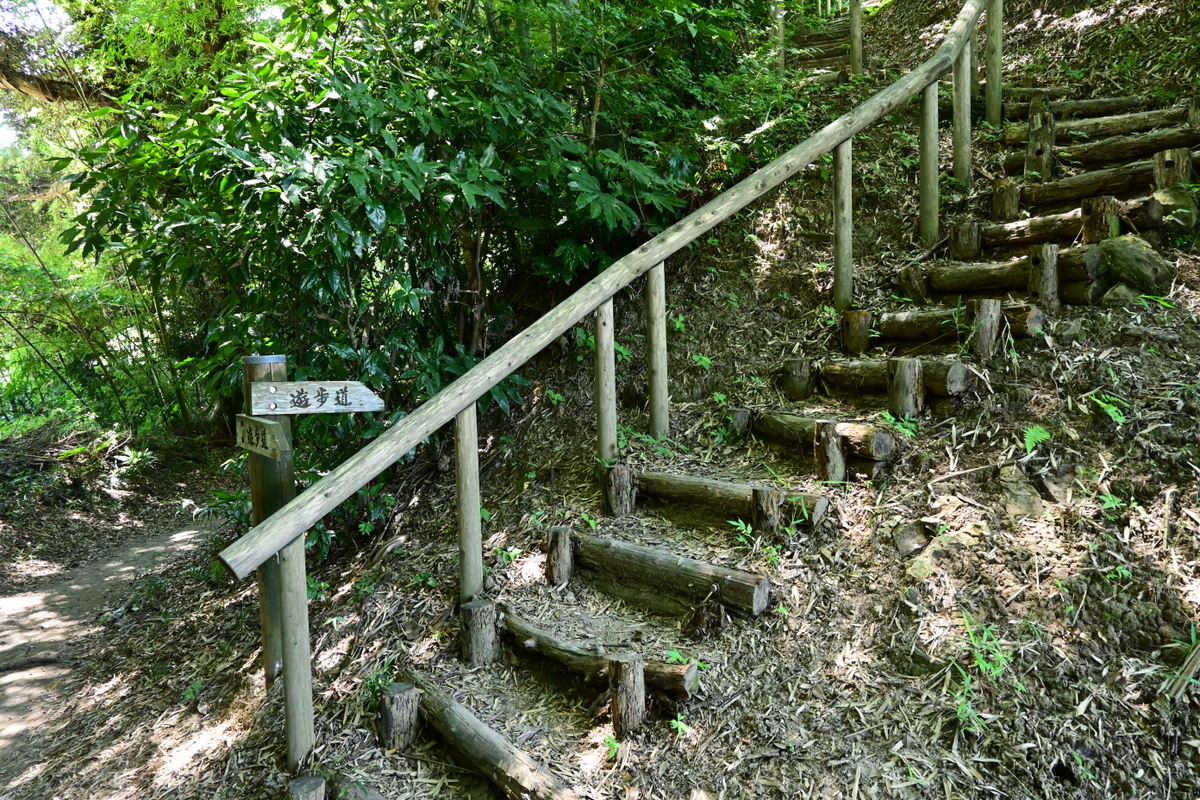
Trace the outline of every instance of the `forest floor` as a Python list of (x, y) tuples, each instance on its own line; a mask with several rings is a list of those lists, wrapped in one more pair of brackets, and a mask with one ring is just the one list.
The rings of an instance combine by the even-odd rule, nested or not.
[[(1200, 793), (1200, 743), (1194, 699), (1172, 704), (1157, 693), (1198, 637), (1200, 586), (1200, 259), (1193, 242), (1168, 254), (1178, 273), (1167, 299), (1123, 309), (1064, 308), (1044, 336), (1018, 343), (978, 374), (975, 391), (935, 410), (913, 433), (890, 473), (839, 490), (831, 523), (796, 534), (775, 549), (735, 539), (735, 528), (653, 508), (622, 520), (605, 519), (594, 474), (589, 336), (581, 327), (529, 366), (526, 404), (512, 418), (484, 417), (481, 459), (489, 594), (577, 636), (693, 658), (707, 664), (703, 691), (611, 750), (587, 688), (522, 660), (483, 670), (466, 669), (457, 659), (454, 479), (444, 439), (389, 476), (398, 512), (382, 536), (309, 569), (318, 744), (310, 769), (360, 782), (392, 798), (491, 796), (488, 788), (429, 734), (405, 755), (383, 752), (371, 731), (377, 691), (401, 666), (416, 665), (588, 797), (1176, 798)], [(58, 693), (62, 698), (24, 769), (0, 768), (0, 798), (276, 798), (284, 791), (281, 691), (260, 678), (254, 582), (232, 585), (211, 559), (240, 529), (192, 539), (195, 548), (79, 617), (91, 627)], [(632, 464), (821, 491), (794, 452), (729, 435), (730, 406), (880, 419), (878, 399), (825, 397), (799, 403), (783, 399), (771, 380), (782, 358), (836, 354), (837, 318), (825, 305), (830, 283), (830, 200), (826, 166), (820, 165), (669, 266), (674, 436), (666, 443), (644, 437), (640, 297), (619, 300), (617, 336), (631, 354), (620, 363), (622, 458)], [(673, 549), (769, 575), (774, 595), (772, 612), (695, 639), (679, 620), (647, 617), (580, 584), (557, 590), (541, 582), (543, 538), (551, 524), (672, 544)], [(855, 141), (858, 294), (863, 307), (908, 308), (892, 277), (915, 254), (914, 128), (901, 113), (896, 125)], [(1104, 77), (1112, 35), (1175, 18), (1172, 4), (1115, 4), (1112, 16), (1073, 30), (1070, 4), (1055, 3), (1040, 25), (1021, 3), (1012, 3), (1014, 78), (1069, 84), (1080, 64)], [(4, 541), (26, 541), (24, 553), (2, 552), (7, 586), (40, 593), (68, 579), (58, 571), (87, 557), (56, 549), (77, 511), (60, 499), (3, 511)], [(889, 12), (895, 64), (910, 64), (927, 43), (909, 36), (954, 13), (949, 3), (904, 14), (896, 3)], [(905, 560), (890, 535), (893, 521), (929, 518), (939, 534), (921, 557)], [(220, 482), (210, 470), (149, 485), (145, 492), (170, 508)], [(146, 540), (178, 529), (151, 504), (86, 529), (106, 534), (118, 521)], [(983, 200), (946, 187), (948, 219), (980, 212)], [(1116, 86), (1105, 79), (1079, 88), (1080, 96), (1149, 90), (1131, 80)], [(977, 136), (983, 171), (998, 153), (992, 132)], [(1032, 492), (1014, 492), (1001, 466), (1017, 467)], [(1028, 449), (1025, 434), (1036, 423), (1051, 437)], [(1119, 398), (1116, 416), (1092, 398)]]

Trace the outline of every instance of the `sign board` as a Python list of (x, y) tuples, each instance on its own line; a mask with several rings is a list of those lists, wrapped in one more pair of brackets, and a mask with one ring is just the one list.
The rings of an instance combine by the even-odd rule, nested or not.
[(259, 381), (251, 384), (251, 414), (256, 415), (285, 415), (381, 411), (384, 407), (383, 400), (360, 382), (350, 381), (305, 381), (301, 382)]
[(281, 454), (292, 451), (290, 437), (284, 433), (282, 424), (248, 415), (240, 414), (236, 418), (236, 435), (237, 443), (240, 447), (273, 459), (279, 459)]

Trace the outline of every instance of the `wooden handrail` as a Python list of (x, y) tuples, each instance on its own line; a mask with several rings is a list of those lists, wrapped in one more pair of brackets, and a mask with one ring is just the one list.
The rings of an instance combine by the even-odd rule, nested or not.
[(940, 46), (925, 62), (824, 128), (616, 262), (409, 415), (337, 467), (295, 499), (219, 553), (220, 560), (235, 577), (243, 579), (410, 450), (452, 419), (636, 278), (663, 261), (845, 141), (877, 121), (950, 71), (972, 35), (980, 14), (992, 0), (967, 0)]

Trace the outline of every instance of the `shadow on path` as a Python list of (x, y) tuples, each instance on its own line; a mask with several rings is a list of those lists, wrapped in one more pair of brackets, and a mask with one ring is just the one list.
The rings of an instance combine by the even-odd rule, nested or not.
[(70, 571), (63, 577), (37, 590), (0, 598), (0, 787), (29, 767), (39, 757), (38, 734), (56, 721), (68, 698), (63, 694), (71, 674), (71, 664), (84, 638), (100, 629), (97, 618), (109, 600), (136, 577), (200, 546), (209, 530), (202, 522), (127, 545), (107, 556)]

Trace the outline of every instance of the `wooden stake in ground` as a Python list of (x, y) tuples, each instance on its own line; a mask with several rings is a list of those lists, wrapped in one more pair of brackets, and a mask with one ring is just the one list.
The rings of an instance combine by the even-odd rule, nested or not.
[(891, 359), (887, 362), (888, 380), (888, 401), (890, 413), (898, 419), (906, 417), (915, 417), (920, 415), (924, 408), (925, 387), (923, 382), (921, 360), (912, 358)]
[(469, 666), (480, 666), (494, 662), (499, 654), (499, 645), (497, 631), (497, 611), (494, 601), (478, 598), (461, 605), (463, 627), (462, 650), (463, 659)]
[(1168, 188), (1177, 184), (1190, 183), (1192, 174), (1193, 154), (1188, 148), (1175, 148), (1155, 153), (1153, 160), (1153, 176), (1154, 188), (1159, 189)]
[(858, 355), (864, 353), (869, 347), (869, 343), (873, 321), (873, 315), (870, 311), (854, 310), (843, 311), (841, 323), (843, 349), (850, 355)]
[(979, 301), (976, 305), (973, 321), (973, 328), (970, 339), (972, 350), (981, 363), (986, 363), (991, 360), (995, 353), (1003, 317), (1002, 304), (999, 299), (985, 299)]
[(392, 683), (382, 692), (379, 719), (379, 745), (388, 751), (405, 751), (415, 739), (419, 731), (420, 720), (418, 711), (419, 699), (419, 691), (410, 683)]
[(646, 702), (644, 682), (644, 662), (639, 656), (630, 653), (614, 654), (609, 657), (610, 699), (613, 727), (616, 738), (621, 739), (643, 724), (646, 713)]
[(1024, 161), (1025, 176), (1027, 180), (1045, 181), (1050, 179), (1053, 171), (1055, 139), (1055, 122), (1053, 114), (1041, 113), (1031, 117), (1028, 124), (1028, 137)]
[(1059, 299), (1058, 244), (1040, 244), (1031, 247), (1029, 253), (1029, 279), (1027, 288), (1033, 302), (1051, 311), (1059, 309), (1060, 304)]
[(553, 586), (561, 586), (569, 582), (573, 571), (573, 555), (569, 528), (557, 527), (549, 531), (548, 553), (546, 561), (546, 573), (547, 581)]
[(1081, 207), (1082, 211), (1082, 239), (1084, 244), (1092, 244), (1102, 240), (1120, 235), (1120, 221), (1122, 205), (1114, 196), (1100, 196), (1084, 199)]

